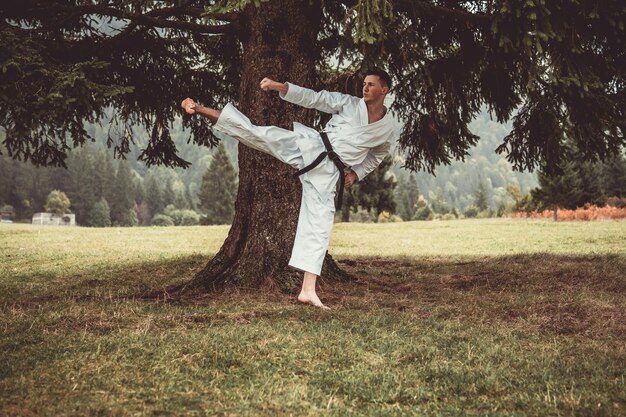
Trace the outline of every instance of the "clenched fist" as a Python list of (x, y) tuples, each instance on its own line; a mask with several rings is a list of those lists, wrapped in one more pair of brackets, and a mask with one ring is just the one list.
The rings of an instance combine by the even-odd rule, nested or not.
[(260, 88), (265, 91), (273, 90), (275, 88), (273, 88), (277, 83), (269, 78), (265, 77), (267, 78), (263, 78), (260, 83)]
[(182, 101), (181, 106), (188, 114), (192, 115), (196, 113), (196, 109), (197, 103), (195, 103), (193, 99), (189, 98), (187, 98)]

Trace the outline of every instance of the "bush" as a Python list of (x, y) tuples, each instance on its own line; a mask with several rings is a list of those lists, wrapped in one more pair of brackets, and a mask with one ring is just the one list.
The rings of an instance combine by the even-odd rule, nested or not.
[(164, 214), (157, 214), (152, 218), (151, 225), (154, 226), (174, 226), (175, 224), (172, 218)]
[(182, 213), (181, 220), (180, 224), (184, 226), (198, 225), (200, 222), (200, 215), (194, 211), (192, 210), (181, 210)]
[(609, 197), (606, 202), (606, 205), (611, 207), (618, 208), (622, 208), (626, 207), (626, 198), (621, 198), (617, 197), (613, 196), (615, 197)]
[(434, 214), (431, 209), (428, 205), (422, 207), (417, 209), (414, 216), (412, 220), (418, 220), (422, 221), (427, 220), (431, 220), (434, 218)]
[(0, 208), (0, 220), (13, 220), (15, 216), (15, 210), (13, 206), (6, 204), (8, 205), (2, 205)]
[[(200, 224), (200, 215), (193, 210), (185, 209), (177, 209), (175, 206), (170, 204), (164, 210), (163, 214), (171, 218), (175, 226), (184, 225), (195, 225)], [(212, 224), (207, 217), (202, 217), (203, 224)]]
[(402, 218), (394, 214), (392, 214), (386, 211), (382, 211), (379, 215), (376, 222), (381, 223), (402, 222)]
[(359, 208), (357, 212), (354, 212), (350, 211), (349, 221), (351, 222), (364, 223), (373, 223), (376, 219), (376, 218), (373, 213), (369, 212), (365, 209)]
[(129, 209), (129, 210), (125, 212), (119, 222), (115, 222), (114, 226), (129, 227), (137, 226), (139, 222), (138, 221), (137, 215), (135, 209)]
[(463, 213), (463, 215), (467, 218), (473, 218), (477, 217), (479, 212), (477, 207), (473, 206), (469, 206), (468, 209), (467, 207)]
[(494, 212), (490, 209), (486, 209), (479, 212), (476, 217), (482, 219), (489, 218), (493, 217)]
[[(626, 207), (619, 208), (607, 206), (603, 207), (599, 207), (592, 205), (586, 205), (585, 207), (574, 210), (558, 209), (558, 220), (567, 220), (590, 221), (597, 220), (620, 219), (626, 219)], [(516, 212), (512, 213), (512, 218), (536, 218), (553, 219), (553, 210), (545, 210), (541, 212)]]
[(441, 220), (447, 221), (451, 220), (455, 220), (456, 218), (456, 216), (450, 213), (446, 214), (444, 214), (441, 218)]
[(56, 190), (52, 190), (48, 195), (46, 203), (44, 207), (46, 212), (55, 214), (60, 216), (66, 213), (70, 213), (69, 208), (72, 204), (66, 194), (62, 191)]

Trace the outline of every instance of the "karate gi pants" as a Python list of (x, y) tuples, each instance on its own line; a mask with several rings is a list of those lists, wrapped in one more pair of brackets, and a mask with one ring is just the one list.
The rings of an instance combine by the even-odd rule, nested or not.
[[(324, 162), (311, 171), (299, 177), (302, 184), (302, 197), (297, 229), (289, 265), (299, 270), (320, 275), (322, 266), (327, 250), (334, 220), (335, 206), (334, 202), (335, 185), (340, 173), (327, 157)], [(318, 133), (316, 138), (310, 137), (288, 130), (273, 126), (257, 126), (252, 124), (249, 119), (231, 104), (227, 104), (213, 128), (230, 136), (249, 147), (273, 156), (279, 160), (297, 169), (305, 167), (305, 160), (301, 149), (303, 141), (318, 140), (323, 151), (323, 145)], [(316, 176), (324, 176), (323, 181), (316, 181), (317, 186), (310, 180)], [(320, 191), (320, 182), (325, 189)]]

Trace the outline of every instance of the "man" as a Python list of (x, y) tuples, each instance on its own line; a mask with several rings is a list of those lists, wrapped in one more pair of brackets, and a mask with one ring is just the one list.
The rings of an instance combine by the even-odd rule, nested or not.
[(295, 122), (293, 131), (271, 126), (255, 126), (231, 104), (227, 104), (222, 111), (201, 106), (188, 97), (180, 104), (188, 114), (198, 114), (214, 122), (214, 128), (234, 138), (247, 146), (272, 155), (297, 169), (303, 188), (301, 205), (295, 240), (289, 265), (304, 272), (302, 289), (298, 297), (300, 302), (327, 309), (316, 294), (315, 286), (327, 250), (335, 212), (334, 198), (337, 180), (343, 177), (343, 167), (351, 167), (341, 186), (350, 187), (356, 181), (361, 180), (378, 166), (387, 154), (396, 131), (393, 119), (384, 104), (384, 100), (391, 87), (391, 80), (388, 74), (380, 69), (367, 73), (363, 83), (363, 98), (335, 92), (315, 91), (289, 83), (280, 83), (265, 77), (260, 83), (260, 88), (266, 91), (278, 91), (281, 99), (302, 106), (333, 114), (323, 131), (319, 132)]

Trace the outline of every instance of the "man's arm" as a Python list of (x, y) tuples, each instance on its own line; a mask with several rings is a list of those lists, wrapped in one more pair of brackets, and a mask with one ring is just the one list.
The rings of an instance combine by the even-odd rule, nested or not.
[(318, 92), (289, 83), (280, 83), (264, 77), (260, 84), (261, 89), (268, 91), (273, 90), (279, 92), (281, 98), (294, 104), (328, 113), (338, 113), (347, 105), (351, 104), (356, 105), (360, 99), (353, 96), (336, 92), (330, 92), (323, 90)]
[[(358, 181), (361, 180), (375, 169), (376, 169), (388, 153), (390, 146), (390, 142), (386, 142), (378, 146), (369, 150), (369, 151), (362, 163), (351, 167), (352, 171), (356, 176)], [(346, 178), (346, 184), (347, 182), (347, 176)]]

